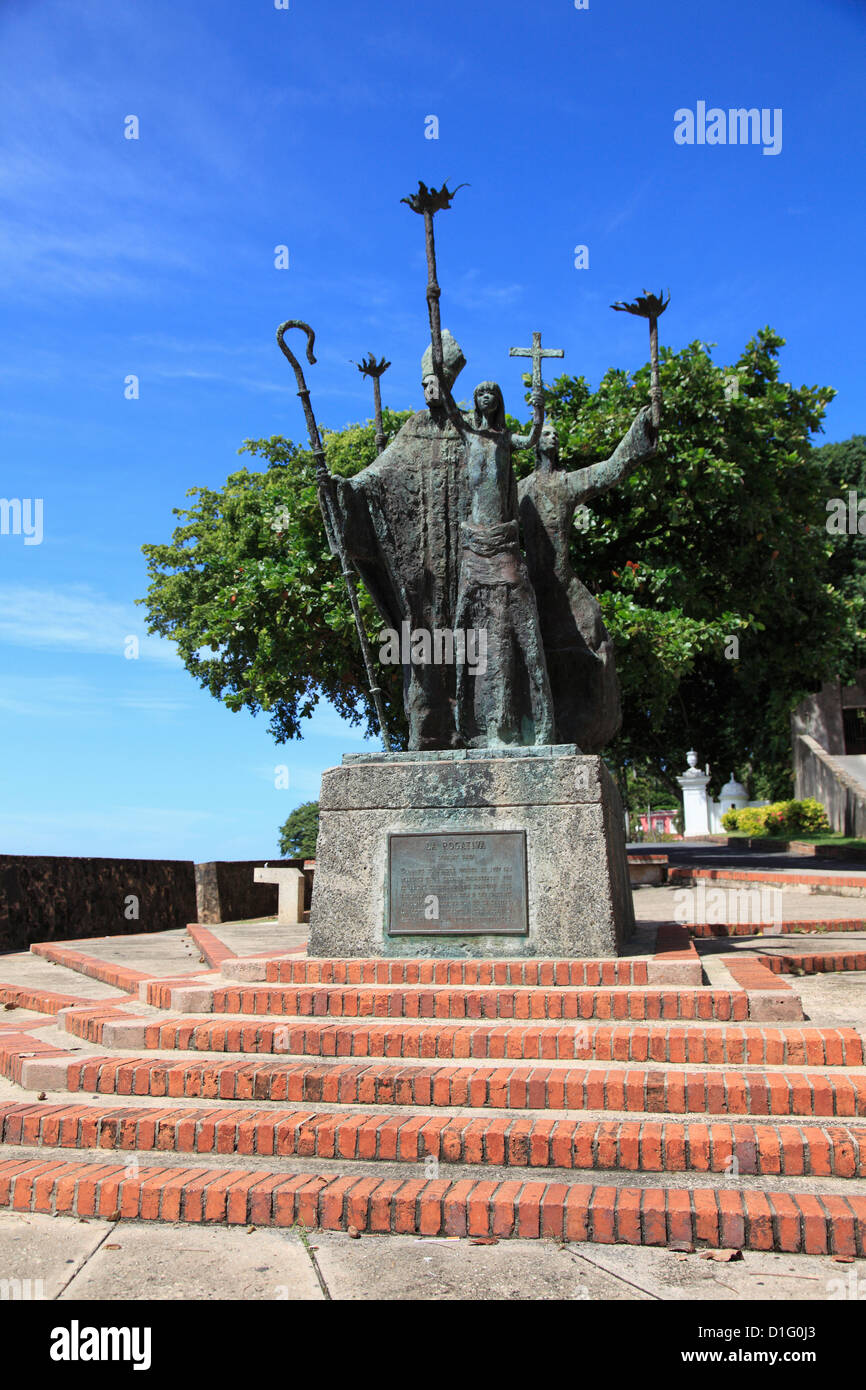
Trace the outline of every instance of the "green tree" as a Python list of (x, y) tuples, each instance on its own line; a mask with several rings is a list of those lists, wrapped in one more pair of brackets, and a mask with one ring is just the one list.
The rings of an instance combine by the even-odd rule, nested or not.
[(292, 811), (279, 831), (279, 848), (282, 856), (292, 858), (315, 858), (319, 819), (319, 801), (309, 801), (299, 805)]
[[(625, 788), (624, 768), (637, 767), (678, 795), (675, 778), (691, 746), (711, 765), (719, 787), (734, 767), (758, 795), (775, 798), (790, 794), (789, 710), (828, 674), (848, 671), (857, 631), (858, 599), (833, 580), (833, 542), (826, 529), (827, 472), (811, 442), (834, 391), (779, 382), (778, 354), (785, 341), (767, 327), (749, 341), (733, 367), (716, 366), (705, 343), (660, 352), (664, 405), (658, 456), (609, 494), (596, 499), (573, 535), (574, 569), (599, 601), (616, 646), (623, 697), (623, 732), (605, 753)], [(148, 629), (175, 641), (188, 671), (232, 710), (268, 711), (276, 740), (297, 737), (321, 694), (346, 718), (377, 732), (343, 580), (324, 539), (310, 452), (278, 436), (244, 443), (241, 451), (266, 461), (263, 473), (246, 468), (230, 476), (223, 490), (195, 489), (169, 544), (144, 546), (150, 582), (146, 597)], [(611, 368), (594, 393), (583, 378), (561, 377), (546, 392), (548, 413), (558, 429), (565, 466), (578, 467), (608, 456), (650, 394), (648, 363), (633, 374)], [(374, 425), (370, 422), (323, 436), (329, 467), (351, 476), (375, 457)], [(379, 672), (394, 745), (406, 746), (400, 668), (386, 667)], [(374, 647), (381, 624), (367, 593), (359, 584), (362, 613)], [(385, 427), (392, 435), (409, 413), (385, 412)], [(534, 466), (530, 454), (515, 460), (521, 477)]]
[(624, 771), (623, 789), (624, 793), (623, 800), (625, 806), (633, 816), (641, 815), (650, 810), (670, 809), (677, 806), (678, 798), (673, 798), (669, 786), (651, 767), (631, 764)]
[[(310, 716), (320, 696), (327, 698), (344, 718), (377, 732), (375, 713), (366, 693), (365, 671), (340, 570), (326, 543), (317, 497), (312, 453), (279, 436), (244, 443), (240, 451), (266, 461), (263, 473), (246, 467), (230, 475), (222, 489), (194, 488), (187, 492), (193, 504), (173, 512), (180, 520), (169, 544), (143, 546), (151, 582), (145, 600), (149, 630), (174, 640), (187, 671), (231, 710), (266, 711), (277, 743), (302, 736), (302, 721)], [(337, 433), (325, 431), (323, 440), (331, 471), (351, 475), (376, 458), (375, 427), (370, 422)], [(405, 738), (400, 669), (384, 668), (379, 675), (399, 747)], [(371, 600), (361, 584), (357, 590), (370, 639), (382, 628)], [(411, 412), (384, 411), (385, 429), (394, 434)]]
[[(714, 788), (735, 768), (761, 796), (791, 795), (789, 708), (828, 673), (849, 664), (855, 607), (833, 584), (828, 565), (832, 548), (825, 527), (825, 478), (811, 441), (835, 392), (829, 387), (794, 387), (779, 380), (778, 354), (785, 341), (767, 327), (749, 341), (733, 367), (714, 366), (708, 345), (695, 342), (679, 352), (662, 349), (661, 377), (664, 405), (658, 456), (609, 494), (594, 500), (586, 529), (574, 531), (573, 562), (577, 573), (597, 596), (615, 641), (623, 695), (623, 731), (608, 751), (612, 763), (652, 768), (678, 796), (674, 775), (684, 770), (690, 746), (712, 765)], [(560, 378), (547, 393), (548, 410), (559, 431), (563, 455), (574, 467), (608, 455), (635, 412), (649, 397), (649, 365), (633, 375), (611, 369), (593, 394), (583, 379)]]
[[(845, 530), (840, 532), (833, 527), (833, 515), (838, 509), (833, 504), (836, 499), (844, 504), (847, 513), (850, 492), (856, 493), (855, 515), (858, 503), (863, 503), (866, 513), (866, 435), (856, 435), (845, 441), (825, 444), (814, 451), (814, 457), (825, 472), (824, 504), (826, 509), (825, 526), (830, 528), (830, 551), (829, 574), (832, 583), (851, 605), (856, 622), (856, 641), (850, 655), (856, 667), (862, 665), (866, 656), (866, 554), (866, 516), (856, 517), (856, 531)], [(826, 675), (831, 676), (837, 672), (827, 671)]]

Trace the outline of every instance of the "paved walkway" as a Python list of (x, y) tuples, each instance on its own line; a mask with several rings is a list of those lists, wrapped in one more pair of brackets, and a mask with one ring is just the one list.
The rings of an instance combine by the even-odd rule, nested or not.
[(678, 921), (688, 925), (696, 921), (747, 922), (752, 920), (756, 924), (772, 920), (772, 912), (778, 907), (786, 920), (822, 922), (835, 919), (866, 920), (866, 899), (827, 893), (813, 894), (790, 889), (780, 890), (775, 898), (772, 890), (725, 881), (689, 886), (637, 887), (633, 891), (636, 918), (640, 922)]
[(627, 846), (630, 854), (649, 854), (656, 853), (668, 855), (670, 866), (704, 868), (762, 870), (799, 873), (819, 871), (842, 876), (854, 873), (866, 874), (866, 860), (852, 856), (848, 859), (807, 855), (763, 849), (749, 849), (721, 845), (710, 842), (646, 842)]
[(21, 1293), (50, 1300), (122, 1301), (126, 1300), (345, 1301), (557, 1300), (672, 1301), (823, 1300), (839, 1297), (839, 1288), (866, 1279), (866, 1260), (843, 1266), (826, 1257), (747, 1252), (738, 1261), (723, 1263), (665, 1249), (516, 1239), (484, 1244), (451, 1237), (374, 1236), (356, 1240), (341, 1232), (246, 1229), (89, 1220), (71, 1221), (30, 1213), (25, 1215), (0, 1213), (0, 1268), (6, 1281), (18, 1280)]

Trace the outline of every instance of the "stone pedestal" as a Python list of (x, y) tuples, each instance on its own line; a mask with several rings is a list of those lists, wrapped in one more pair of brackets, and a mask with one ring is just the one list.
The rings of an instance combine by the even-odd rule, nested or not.
[(700, 772), (697, 766), (697, 753), (691, 749), (687, 755), (688, 769), (682, 776), (678, 776), (677, 780), (682, 790), (684, 813), (683, 817), (684, 835), (688, 838), (704, 836), (710, 833), (707, 787), (710, 779), (708, 774)]
[(304, 921), (305, 895), (305, 880), (303, 872), (295, 867), (265, 865), (254, 869), (254, 882), (259, 883), (272, 883), (278, 885), (278, 906), (277, 921), (278, 925), (298, 925)]
[(608, 957), (617, 955), (635, 926), (619, 793), (600, 757), (580, 755), (572, 744), (552, 747), (345, 755), (342, 766), (327, 770), (323, 776), (309, 943), (310, 956)]

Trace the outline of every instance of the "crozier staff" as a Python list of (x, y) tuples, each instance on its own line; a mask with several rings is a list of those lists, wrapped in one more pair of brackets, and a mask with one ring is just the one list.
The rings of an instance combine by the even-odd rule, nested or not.
[(329, 546), (332, 552), (339, 560), (349, 597), (364, 662), (370, 695), (373, 699), (385, 751), (391, 749), (380, 688), (375, 677), (372, 656), (360, 612), (353, 574), (343, 542), (340, 525), (334, 510), (331, 492), (331, 478), (310, 400), (310, 395), (300, 363), (286, 344), (284, 336), (287, 330), (299, 327), (307, 336), (306, 356), (310, 364), (317, 363), (313, 352), (315, 333), (309, 325), (300, 320), (287, 320), (277, 330), (278, 345), (295, 372), (312, 451), (315, 458), (319, 500)]

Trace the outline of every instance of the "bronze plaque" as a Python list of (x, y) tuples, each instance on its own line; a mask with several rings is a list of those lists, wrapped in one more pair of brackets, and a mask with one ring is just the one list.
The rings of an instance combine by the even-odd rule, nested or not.
[(528, 935), (528, 923), (525, 831), (484, 831), (467, 833), (395, 834), (389, 835), (389, 892), (388, 931), (390, 935), (451, 934)]

